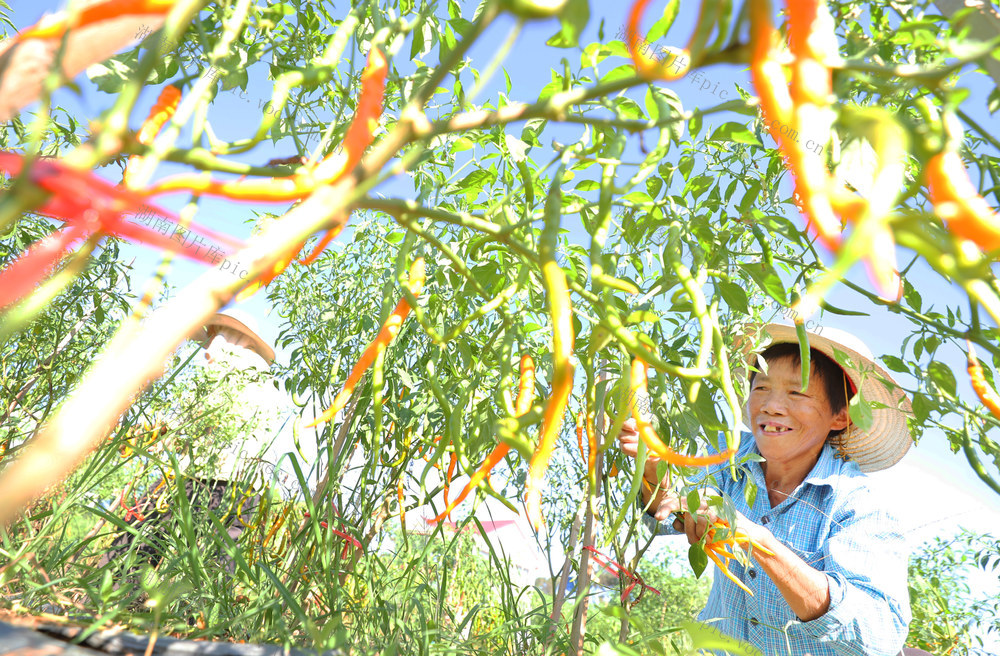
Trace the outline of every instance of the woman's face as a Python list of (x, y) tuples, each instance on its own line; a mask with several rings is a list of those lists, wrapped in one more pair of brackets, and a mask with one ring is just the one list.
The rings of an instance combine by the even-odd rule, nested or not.
[(748, 414), (756, 443), (761, 454), (769, 461), (790, 461), (815, 459), (831, 431), (845, 428), (849, 421), (846, 407), (837, 413), (833, 412), (822, 381), (813, 369), (807, 389), (803, 392), (801, 386), (801, 369), (790, 357), (769, 361), (767, 374), (757, 373), (752, 382), (748, 405)]

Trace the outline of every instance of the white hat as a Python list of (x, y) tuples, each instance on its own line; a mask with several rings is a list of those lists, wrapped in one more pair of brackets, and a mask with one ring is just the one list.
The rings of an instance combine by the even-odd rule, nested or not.
[[(886, 370), (877, 364), (871, 351), (859, 338), (845, 331), (830, 327), (819, 327), (816, 332), (807, 331), (809, 346), (826, 355), (843, 369), (853, 386), (871, 407), (872, 425), (865, 431), (852, 424), (834, 441), (840, 452), (858, 464), (863, 472), (873, 472), (888, 468), (900, 461), (911, 446), (912, 442), (906, 418), (913, 413), (910, 402), (905, 393)], [(759, 350), (778, 343), (799, 343), (795, 325), (769, 324), (761, 328), (766, 338)], [(757, 353), (750, 355), (748, 363), (753, 370), (757, 369)]]
[(203, 328), (190, 338), (207, 348), (209, 342), (207, 329), (212, 326), (228, 327), (250, 338), (252, 342), (252, 350), (262, 357), (270, 365), (274, 359), (274, 350), (258, 334), (258, 324), (255, 318), (247, 312), (239, 309), (226, 309), (212, 316)]

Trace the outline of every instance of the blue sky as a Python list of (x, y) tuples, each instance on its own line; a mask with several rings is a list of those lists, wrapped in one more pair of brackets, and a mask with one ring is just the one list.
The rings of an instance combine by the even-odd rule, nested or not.
[[(913, 511), (913, 525), (929, 523), (922, 531), (951, 532), (955, 524), (964, 524), (977, 531), (1000, 525), (1000, 499), (974, 476), (961, 454), (951, 454), (942, 435), (932, 433), (885, 477), (898, 495), (895, 501)], [(516, 47), (504, 65), (515, 85), (511, 95), (514, 99), (531, 99), (549, 80), (549, 68), (560, 67), (559, 57), (578, 58), (578, 50), (553, 51), (540, 45), (556, 30), (554, 22), (529, 24), (519, 38)], [(822, 316), (821, 325), (845, 329), (865, 338), (875, 353), (898, 353), (899, 342), (910, 330), (909, 322), (872, 306), (841, 285), (828, 298), (833, 305), (871, 311), (871, 317)], [(251, 132), (261, 117), (259, 105), (270, 97), (270, 86), (258, 74), (244, 94), (220, 93), (212, 112), (213, 123), (224, 140)], [(687, 109), (718, 104), (720, 91), (728, 88), (733, 98), (736, 86), (749, 87), (747, 72), (736, 66), (717, 66), (704, 71), (698, 83), (690, 76), (668, 85), (676, 91)], [(252, 205), (204, 200), (199, 213), (199, 221), (215, 229), (244, 237), (257, 208)], [(110, 105), (111, 97), (95, 91), (81, 75), (82, 98), (67, 90), (58, 91), (55, 102), (83, 115), (94, 116)], [(603, 13), (605, 39), (610, 39), (624, 23), (627, 4), (591, 2), (593, 15), (586, 37), (594, 39)], [(992, 123), (985, 109), (985, 96), (994, 86), (983, 74), (969, 72), (961, 82), (971, 90), (970, 113), (987, 126)], [(912, 278), (926, 302), (954, 298), (955, 290), (918, 263)], [(488, 31), (487, 37), (469, 54), (475, 68), (483, 69), (512, 23), (506, 17)], [(13, 20), (20, 27), (34, 22), (41, 14), (62, 4), (51, 0), (29, 3), (15, 2)], [(684, 8), (673, 31), (656, 45), (679, 46), (686, 42), (693, 19), (691, 3), (682, 3)], [(973, 395), (964, 372), (964, 356), (956, 347), (946, 351), (946, 363), (955, 371), (961, 393), (969, 399)], [(158, 254), (145, 248), (130, 248), (136, 257), (137, 281), (143, 281), (158, 263)], [(168, 281), (178, 287), (193, 279), (202, 267), (182, 260), (176, 262)], [(276, 147), (264, 146), (243, 156), (244, 161), (258, 163), (293, 152), (280, 144)], [(261, 318), (271, 311), (263, 294), (259, 294), (243, 307)], [(143, 116), (155, 99), (156, 89), (142, 96), (136, 116)], [(277, 333), (277, 320), (264, 320), (262, 335), (272, 341)], [(864, 271), (857, 267), (849, 277), (860, 285), (870, 285)], [(497, 73), (486, 93), (492, 97), (503, 82), (503, 73)], [(570, 240), (589, 245), (589, 238), (580, 230), (570, 230)], [(396, 183), (379, 190), (387, 194), (405, 193), (405, 184)], [(174, 195), (162, 203), (171, 209), (179, 209), (183, 198)], [(644, 25), (650, 27), (660, 4), (655, 3)], [(157, 177), (180, 168), (166, 163), (157, 173)], [(259, 209), (281, 213), (289, 206), (281, 204)], [(580, 128), (566, 127), (567, 140), (579, 135)], [(716, 117), (714, 125), (742, 117)], [(114, 170), (106, 168), (105, 174), (116, 181)], [(407, 62), (395, 62), (401, 69), (408, 70)], [(703, 89), (702, 79), (713, 83)], [(900, 263), (910, 259), (901, 253)], [(790, 196), (789, 187), (781, 195)], [(914, 382), (902, 379), (904, 386)], [(791, 216), (801, 226), (801, 219)]]

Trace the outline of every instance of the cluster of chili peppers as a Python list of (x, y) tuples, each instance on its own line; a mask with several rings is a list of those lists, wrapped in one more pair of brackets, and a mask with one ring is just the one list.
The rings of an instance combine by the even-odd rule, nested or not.
[[(646, 589), (659, 596), (660, 591), (646, 584), (638, 573), (630, 570), (621, 564), (591, 546), (585, 546), (584, 549), (591, 552), (593, 560), (610, 573), (619, 579), (622, 590), (620, 597), (621, 604), (631, 609), (640, 601)], [(636, 586), (640, 586), (635, 600), (631, 600), (631, 595)]]
[[(213, 194), (236, 200), (275, 202), (303, 199), (320, 186), (334, 183), (355, 167), (373, 138), (381, 113), (388, 64), (380, 49), (372, 47), (362, 78), (362, 89), (357, 108), (342, 145), (342, 151), (323, 160), (316, 167), (288, 178), (274, 178), (258, 180), (213, 181), (208, 174), (185, 174), (169, 178), (148, 188), (132, 189), (114, 187), (91, 171), (78, 169), (52, 158), (32, 157), (17, 153), (0, 152), (0, 169), (11, 175), (20, 175), (30, 159), (30, 168), (23, 173), (28, 183), (52, 195), (35, 212), (65, 222), (68, 227), (53, 233), (30, 248), (0, 273), (0, 308), (9, 305), (26, 296), (59, 262), (78, 241), (108, 235), (128, 239), (181, 254), (210, 265), (232, 253), (220, 249), (212, 256), (190, 242), (183, 243), (144, 226), (126, 221), (125, 215), (151, 213), (177, 223), (177, 217), (164, 209), (148, 203), (145, 197), (170, 191), (186, 190), (198, 194)], [(78, 18), (78, 26), (123, 13), (141, 13), (145, 10), (166, 11), (174, 0), (113, 0), (84, 10)], [(148, 145), (175, 111), (180, 98), (180, 90), (169, 85), (163, 91), (137, 135), (138, 142)], [(248, 296), (280, 274), (297, 255), (297, 251), (280, 261), (269, 271), (262, 274), (241, 293), (241, 298)], [(189, 229), (215, 242), (237, 250), (243, 248), (242, 242), (193, 224)], [(56, 38), (67, 28), (65, 24), (61, 27), (32, 28), (21, 34), (20, 38)], [(311, 264), (341, 229), (327, 231), (316, 248), (301, 262)], [(129, 164), (133, 168), (142, 160), (133, 158)], [(128, 166), (123, 180), (128, 184)]]
[[(404, 321), (411, 311), (411, 307), (405, 296), (403, 296), (383, 324), (378, 334), (361, 355), (348, 376), (343, 389), (335, 398), (333, 404), (319, 417), (312, 422), (309, 427), (330, 421), (345, 407), (362, 375), (367, 371), (398, 333)], [(424, 258), (417, 258), (410, 267), (408, 288), (415, 297), (420, 295), (426, 278), (425, 263)]]
[[(445, 511), (435, 517), (428, 520), (429, 525), (444, 520), (482, 481), (487, 480), (491, 471), (509, 452), (510, 446), (503, 442), (499, 442), (472, 475), (470, 480), (454, 500), (446, 505)], [(520, 375), (518, 391), (515, 403), (515, 416), (520, 417), (531, 408), (535, 393), (535, 366), (531, 356), (526, 354), (521, 357), (520, 364)]]
[[(774, 556), (775, 554), (741, 532), (732, 530), (725, 520), (718, 517), (709, 528), (704, 548), (707, 555), (716, 565), (724, 575), (751, 596), (755, 596), (752, 591), (728, 569), (727, 560), (736, 560), (746, 565), (746, 556), (742, 550), (747, 545), (769, 556)], [(716, 539), (715, 534), (720, 531), (727, 532), (728, 537)], [(738, 547), (739, 551), (735, 551)]]
[(120, 456), (127, 459), (139, 450), (149, 450), (163, 436), (167, 433), (169, 429), (166, 424), (162, 422), (158, 424), (146, 422), (141, 425), (137, 425), (130, 427), (119, 449)]

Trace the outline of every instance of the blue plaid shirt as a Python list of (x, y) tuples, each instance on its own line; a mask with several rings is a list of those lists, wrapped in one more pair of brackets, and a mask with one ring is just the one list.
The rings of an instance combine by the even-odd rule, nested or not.
[[(766, 526), (776, 538), (814, 568), (827, 574), (831, 601), (827, 613), (811, 621), (799, 621), (769, 576), (752, 561), (748, 568), (729, 560), (729, 570), (756, 594), (752, 598), (722, 574), (715, 574), (706, 607), (698, 618), (722, 632), (753, 644), (766, 655), (826, 655), (893, 656), (901, 652), (911, 618), (907, 584), (908, 547), (898, 518), (880, 504), (880, 498), (858, 466), (835, 457), (835, 450), (827, 443), (812, 471), (788, 498), (771, 508), (760, 463), (751, 461), (739, 467), (734, 481), (726, 465), (707, 468), (706, 476), (713, 475), (716, 490), (730, 499), (737, 510), (753, 522)], [(736, 462), (758, 451), (751, 433), (744, 433)], [(671, 522), (658, 523), (649, 515), (644, 515), (645, 523), (659, 534), (676, 534)], [(747, 475), (755, 482), (758, 490), (753, 506), (748, 506), (743, 492)]]

